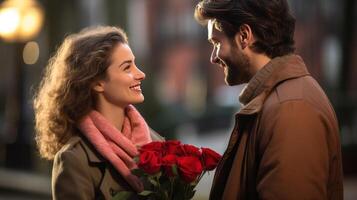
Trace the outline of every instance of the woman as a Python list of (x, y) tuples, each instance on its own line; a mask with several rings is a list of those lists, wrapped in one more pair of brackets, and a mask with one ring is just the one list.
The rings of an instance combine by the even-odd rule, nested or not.
[(110, 199), (119, 191), (134, 191), (139, 192), (143, 190), (142, 182), (138, 178), (129, 171), (136, 167), (133, 157), (138, 154), (137, 147), (154, 140), (162, 140), (160, 136), (151, 131), (139, 113), (132, 105), (145, 101), (141, 89), (141, 83), (146, 75), (135, 65), (135, 58), (128, 44), (127, 37), (121, 28), (111, 27), (96, 27), (83, 30), (79, 33), (68, 36), (50, 61), (47, 67), (37, 95), (34, 102), (36, 122), (36, 140), (40, 153), (43, 157), (54, 161), (52, 175), (52, 185), (53, 199)]

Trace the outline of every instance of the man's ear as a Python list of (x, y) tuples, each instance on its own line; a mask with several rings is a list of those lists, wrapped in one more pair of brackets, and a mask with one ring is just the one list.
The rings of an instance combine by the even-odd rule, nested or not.
[(104, 91), (104, 85), (103, 81), (97, 81), (93, 83), (92, 88), (94, 91), (100, 93)]
[(240, 44), (241, 48), (244, 49), (249, 46), (255, 41), (254, 36), (250, 27), (248, 24), (242, 24), (239, 29), (235, 36), (235, 39), (236, 43)]

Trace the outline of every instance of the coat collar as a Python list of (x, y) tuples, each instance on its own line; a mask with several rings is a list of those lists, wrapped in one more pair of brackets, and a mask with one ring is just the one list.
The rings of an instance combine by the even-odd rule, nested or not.
[(250, 81), (240, 96), (240, 99), (245, 98), (247, 102), (240, 110), (236, 115), (251, 115), (259, 112), (262, 108), (265, 100), (270, 93), (277, 85), (283, 81), (304, 76), (309, 75), (309, 73), (301, 57), (297, 55), (292, 54), (285, 56), (273, 58), (270, 62), (259, 71), (257, 73)]
[(105, 158), (96, 151), (94, 147), (87, 139), (86, 137), (81, 134), (80, 133), (77, 137), (81, 139), (79, 141), (85, 152), (88, 158), (89, 162), (94, 163), (99, 163), (106, 162)]

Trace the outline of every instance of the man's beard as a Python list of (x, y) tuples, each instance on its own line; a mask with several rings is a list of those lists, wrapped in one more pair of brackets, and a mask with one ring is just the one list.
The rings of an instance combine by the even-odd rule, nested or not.
[(225, 75), (225, 81), (227, 85), (236, 85), (246, 83), (250, 80), (251, 76), (250, 69), (250, 65), (249, 58), (244, 54), (240, 51), (233, 51), (233, 48), (232, 50), (230, 59), (225, 60), (226, 68), (227, 71)]

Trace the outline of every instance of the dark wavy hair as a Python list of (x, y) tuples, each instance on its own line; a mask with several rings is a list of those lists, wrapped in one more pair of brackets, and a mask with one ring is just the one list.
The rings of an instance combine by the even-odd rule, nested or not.
[(295, 52), (294, 39), (295, 19), (292, 15), (289, 9), (289, 6), (286, 0), (203, 0), (196, 5), (195, 12), (195, 18), (199, 23), (204, 24), (211, 19), (216, 19), (216, 26), (220, 27), (225, 34), (229, 37), (234, 37), (242, 24), (248, 24), (251, 28), (256, 40), (252, 47), (255, 52), (259, 53), (263, 53), (272, 58)]
[(36, 140), (39, 151), (42, 157), (51, 160), (57, 152), (68, 140), (75, 132), (76, 123), (91, 110), (94, 106), (95, 97), (92, 88), (94, 81), (106, 78), (106, 69), (110, 66), (112, 53), (115, 47), (121, 43), (128, 44), (127, 37), (124, 31), (118, 27), (100, 26), (96, 27), (87, 28), (78, 33), (67, 36), (55, 54), (49, 61), (48, 65), (46, 66), (44, 75), (34, 100)]

